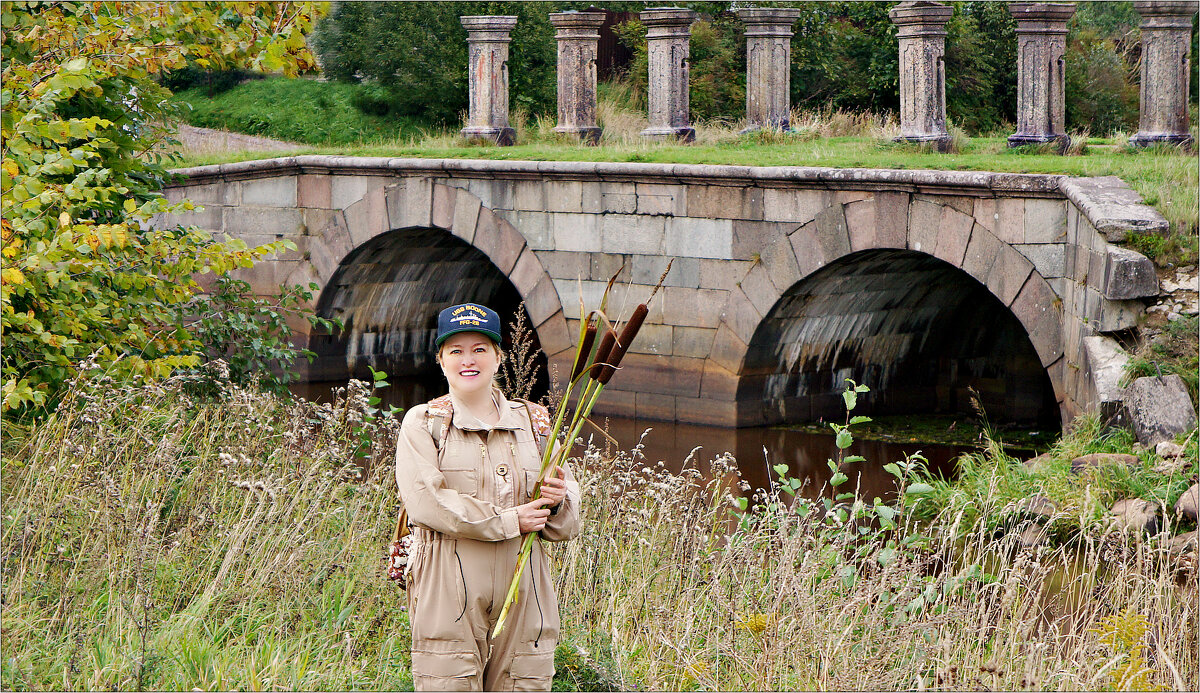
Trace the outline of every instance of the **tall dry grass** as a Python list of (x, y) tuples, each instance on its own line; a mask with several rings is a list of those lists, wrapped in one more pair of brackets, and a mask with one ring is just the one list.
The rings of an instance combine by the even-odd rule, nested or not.
[[(7, 689), (402, 689), (411, 686), (404, 595), (386, 580), (381, 559), (397, 512), (391, 470), (395, 421), (369, 419), (365, 384), (352, 384), (331, 404), (319, 405), (227, 388), (219, 401), (193, 399), (182, 380), (153, 384), (79, 383), (56, 415), (28, 430), (6, 425), (0, 486), (3, 501), (0, 687)], [(758, 512), (737, 512), (734, 461), (725, 455), (701, 466), (693, 457), (679, 476), (644, 462), (638, 448), (619, 455), (588, 447), (574, 464), (584, 491), (584, 533), (553, 552), (566, 639), (585, 648), (560, 661), (559, 687), (678, 689), (949, 688), (1117, 689), (1137, 685), (1192, 689), (1197, 681), (1197, 604), (1194, 562), (1181, 566), (1150, 541), (1086, 530), (1073, 548), (1022, 549), (951, 512), (925, 523), (905, 522), (892, 534), (840, 513), (881, 513), (845, 502), (800, 513), (784, 497), (758, 496)], [(361, 473), (354, 451), (363, 448), (371, 472)]]
[[(385, 463), (365, 477), (353, 461), (366, 404), (366, 386), (354, 383), (333, 405), (317, 405), (228, 388), (220, 401), (192, 401), (180, 379), (150, 386), (78, 385), (56, 415), (22, 435), (7, 425), (3, 464), (3, 654), (0, 686), (7, 690), (54, 689), (172, 690), (401, 688), (409, 686), (407, 626), (401, 593), (387, 585), (381, 570), (381, 542), (394, 522), (395, 491)], [(391, 425), (367, 425), (382, 461)]]
[(726, 476), (732, 460), (719, 458), (703, 473), (692, 464), (679, 476), (642, 464), (636, 451), (612, 459), (590, 449), (579, 463), (586, 508), (584, 536), (561, 548), (558, 586), (568, 631), (575, 640), (612, 657), (623, 678), (657, 690), (787, 690), (966, 689), (1121, 690), (1142, 686), (1193, 690), (1198, 681), (1195, 555), (1181, 559), (1159, 544), (1092, 522), (1070, 546), (1023, 548), (1012, 534), (996, 533), (965, 518), (961, 506), (926, 523), (904, 522), (897, 533), (875, 530), (870, 506), (809, 504), (801, 513), (785, 494), (758, 497), (759, 511), (738, 522), (735, 500), (717, 480)]

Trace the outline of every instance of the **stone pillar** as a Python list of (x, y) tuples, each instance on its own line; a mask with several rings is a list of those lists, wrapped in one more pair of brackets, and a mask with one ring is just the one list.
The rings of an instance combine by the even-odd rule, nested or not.
[(600, 28), (606, 16), (603, 12), (583, 12), (571, 11), (550, 14), (550, 21), (557, 28), (556, 38), (558, 43), (557, 82), (558, 124), (554, 129), (558, 132), (574, 135), (594, 145), (600, 138), (601, 130), (597, 123), (597, 76), (596, 59)]
[(1007, 139), (1010, 147), (1058, 142), (1062, 151), (1068, 146), (1069, 139), (1065, 132), (1065, 59), (1067, 22), (1076, 9), (1073, 3), (1009, 2), (1009, 12), (1017, 20), (1018, 71), (1017, 131)]
[(1139, 132), (1130, 139), (1131, 145), (1140, 146), (1162, 143), (1192, 147), (1194, 143), (1189, 131), (1188, 99), (1190, 70), (1190, 37), (1193, 15), (1198, 11), (1195, 0), (1173, 1), (1134, 1), (1134, 7), (1142, 18), (1141, 26), (1142, 42)]
[(747, 56), (746, 70), (747, 127), (743, 132), (764, 128), (788, 129), (790, 122), (790, 73), (792, 25), (801, 13), (800, 9), (755, 7), (737, 10), (737, 15), (746, 26)]
[(945, 151), (949, 148), (951, 140), (946, 123), (944, 63), (946, 24), (952, 15), (952, 7), (936, 2), (919, 1), (915, 2), (902, 2), (889, 12), (889, 18), (898, 26), (900, 107), (901, 135), (895, 140), (919, 143), (930, 143), (939, 150)]
[(697, 15), (693, 10), (681, 8), (656, 8), (641, 12), (639, 17), (647, 29), (649, 126), (640, 134), (644, 137), (658, 139), (677, 139), (689, 143), (695, 139), (695, 130), (690, 125), (689, 98), (689, 52), (690, 28)]
[(511, 146), (515, 140), (515, 130), (509, 126), (508, 67), (510, 32), (515, 26), (518, 18), (514, 16), (460, 16), (460, 22), (468, 32), (469, 56), (469, 108), (467, 125), (459, 132), (465, 138), (491, 140), (502, 146)]

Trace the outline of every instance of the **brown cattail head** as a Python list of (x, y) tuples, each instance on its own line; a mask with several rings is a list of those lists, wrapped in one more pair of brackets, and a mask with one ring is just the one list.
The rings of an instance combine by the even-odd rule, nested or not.
[(620, 338), (607, 359), (610, 365), (605, 366), (597, 379), (598, 383), (605, 384), (611, 379), (632, 342), (636, 336), (648, 314), (648, 306), (643, 302), (637, 306), (621, 332)]
[(570, 378), (571, 382), (574, 382), (582, 372), (587, 363), (594, 342), (598, 327), (594, 320), (589, 320), (584, 336), (578, 348), (575, 365)]
[(597, 348), (593, 366), (590, 371), (590, 377), (597, 380), (604, 369), (604, 365), (607, 361), (616, 341), (616, 334), (614, 330), (609, 328), (600, 342)]

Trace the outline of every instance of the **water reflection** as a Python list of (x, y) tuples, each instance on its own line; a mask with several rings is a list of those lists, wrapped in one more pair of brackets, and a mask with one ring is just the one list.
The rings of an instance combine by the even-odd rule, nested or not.
[[(702, 471), (707, 471), (707, 461), (727, 451), (735, 456), (744, 479), (755, 488), (764, 488), (777, 476), (771, 467), (786, 463), (790, 475), (805, 482), (804, 495), (816, 498), (832, 475), (826, 461), (837, 458), (838, 451), (832, 435), (765, 427), (736, 429), (608, 417), (594, 417), (594, 423), (608, 434), (587, 426), (580, 437), (599, 446), (629, 451), (640, 444), (647, 464), (662, 462), (667, 469), (678, 474), (692, 450), (699, 447), (692, 462)], [(844, 454), (862, 456), (867, 461), (846, 465), (842, 470), (849, 478), (843, 489), (852, 490), (857, 486), (861, 495), (869, 500), (876, 496), (887, 499), (896, 493), (894, 478), (883, 470), (883, 465), (919, 453), (928, 461), (930, 469), (947, 477), (953, 475), (955, 458), (973, 447), (932, 443), (858, 440)], [(395, 379), (390, 387), (378, 391), (384, 406), (391, 405), (407, 408), (445, 393), (445, 384), (435, 379)], [(319, 401), (331, 401), (333, 390), (346, 384), (341, 381), (298, 383), (291, 388), (296, 395)]]

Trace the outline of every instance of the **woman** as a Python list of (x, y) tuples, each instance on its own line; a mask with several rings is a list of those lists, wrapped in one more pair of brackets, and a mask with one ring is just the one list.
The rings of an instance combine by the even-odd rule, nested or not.
[(554, 672), (554, 653), (559, 631), (558, 608), (547, 557), (537, 541), (503, 630), (494, 640), (491, 635), (514, 573), (522, 535), (534, 531), (548, 541), (564, 541), (579, 534), (580, 491), (569, 470), (556, 466), (543, 482), (541, 499), (531, 500), (541, 463), (540, 443), (549, 432), (549, 418), (543, 406), (508, 399), (492, 384), (502, 359), (499, 315), (478, 304), (463, 304), (444, 309), (439, 316), (436, 358), (449, 384), (449, 394), (411, 409), (404, 418), (397, 451), (397, 483), (415, 539), (409, 562), (408, 598), (412, 637), (412, 671), (416, 690), (549, 690)]

